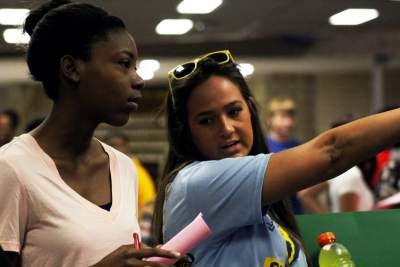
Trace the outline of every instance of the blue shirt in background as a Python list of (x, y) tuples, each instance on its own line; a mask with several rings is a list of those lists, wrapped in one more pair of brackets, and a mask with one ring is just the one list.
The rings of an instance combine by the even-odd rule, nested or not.
[[(289, 139), (287, 142), (281, 143), (272, 139), (271, 136), (268, 135), (266, 139), (268, 147), (270, 152), (275, 153), (294, 147), (300, 145), (301, 143), (298, 139), (294, 138)], [(294, 214), (298, 215), (304, 213), (304, 210), (302, 204), (298, 198), (295, 194), (294, 194), (290, 196), (290, 200)]]
[(288, 140), (287, 142), (281, 143), (272, 139), (270, 136), (267, 136), (267, 144), (270, 152), (275, 153), (291, 148), (297, 146), (301, 144), (301, 143), (298, 139), (294, 138)]

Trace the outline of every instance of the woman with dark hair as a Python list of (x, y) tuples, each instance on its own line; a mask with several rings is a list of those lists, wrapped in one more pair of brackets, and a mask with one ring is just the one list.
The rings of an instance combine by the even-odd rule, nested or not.
[[(265, 142), (254, 98), (245, 80), (234, 63), (229, 51), (220, 51), (199, 61), (197, 67), (196, 72), (187, 79), (176, 79), (170, 73), (171, 92), (167, 99), (168, 133), (170, 147), (164, 175), (160, 185), (156, 204), (155, 225), (154, 229), (159, 242), (163, 242), (162, 226), (165, 224), (166, 231), (164, 236), (169, 240), (171, 232), (168, 228), (176, 223), (173, 233), (189, 221), (187, 215), (182, 217), (178, 208), (173, 207), (176, 203), (166, 202), (167, 225), (162, 221), (162, 209), (166, 196), (166, 188), (181, 173), (191, 169), (190, 163), (200, 161), (217, 160), (229, 157), (240, 157), (250, 155), (266, 154), (269, 152)], [(185, 203), (188, 209), (194, 208), (189, 214), (201, 211), (211, 225), (215, 236), (218, 224), (218, 231), (224, 232), (226, 228), (232, 227), (236, 228), (249, 219), (241, 212), (239, 206), (249, 210), (249, 202), (245, 201), (250, 193), (256, 198), (255, 192), (250, 192), (248, 186), (244, 186), (243, 191), (234, 184), (247, 183), (252, 179), (244, 180), (253, 173), (247, 173), (245, 165), (250, 163), (247, 158), (242, 164), (232, 169), (230, 175), (218, 175), (219, 161), (206, 166), (219, 179), (207, 182), (208, 177), (203, 177), (206, 184), (200, 186), (211, 189), (209, 193), (203, 193), (208, 202), (194, 197), (193, 202), (201, 202), (205, 205), (210, 205), (219, 198), (218, 203), (222, 209), (209, 212), (202, 208), (189, 206), (195, 203)], [(280, 240), (285, 247), (284, 254), (289, 253), (292, 259), (290, 262), (297, 261), (305, 263), (304, 254), (299, 255), (301, 245), (299, 231), (293, 213), (287, 200), (283, 198), (271, 205), (268, 209), (269, 216), (263, 217), (264, 225), (268, 225), (276, 231), (285, 233), (288, 251), (284, 240)], [(226, 133), (222, 130), (220, 140), (214, 139), (207, 139), (207, 135), (194, 137), (203, 133), (193, 128), (198, 126), (211, 129), (212, 125), (217, 123), (221, 116), (221, 120), (237, 120), (237, 126), (228, 126), (236, 129), (225, 129)], [(207, 87), (215, 89), (211, 98), (222, 102), (214, 103), (193, 96), (194, 92), (208, 91)], [(256, 258), (250, 259), (250, 254), (243, 262), (235, 258), (237, 266), (259, 266), (253, 264)], [(207, 257), (195, 254), (195, 258), (209, 266), (221, 266), (214, 262), (207, 262)], [(233, 225), (227, 224), (222, 218), (228, 219), (229, 213), (236, 213), (242, 218), (231, 221)], [(225, 188), (223, 196), (219, 196), (214, 190), (219, 190), (218, 186)], [(192, 114), (192, 109), (200, 103), (202, 109)], [(170, 214), (168, 207), (177, 210), (178, 214)], [(279, 223), (280, 227), (275, 228), (270, 218)], [(210, 154), (206, 152), (208, 146), (215, 146)], [(255, 251), (264, 250), (265, 246), (260, 245), (258, 249), (254, 247)], [(229, 61), (224, 64), (220, 64), (221, 57)], [(253, 227), (252, 232), (256, 233), (259, 229)], [(225, 262), (225, 266), (235, 266)], [(220, 263), (227, 259), (222, 257)], [(233, 131), (239, 132), (233, 136)], [(260, 158), (256, 161), (266, 161)], [(171, 192), (170, 198), (175, 198)], [(205, 115), (200, 112), (203, 108)], [(232, 193), (237, 190), (242, 192)], [(234, 177), (241, 175), (238, 179)], [(260, 208), (260, 212), (265, 208)]]
[(27, 61), (32, 78), (41, 82), (47, 95), (53, 102), (52, 109), (42, 124), (31, 131), (16, 138), (0, 149), (0, 243), (15, 266), (43, 267), (68, 266), (81, 267), (94, 266), (167, 266), (163, 264), (146, 262), (141, 259), (151, 256), (164, 256), (175, 259), (180, 254), (156, 248), (140, 248), (137, 241), (135, 248), (133, 237), (140, 234), (137, 216), (137, 174), (130, 159), (126, 156), (95, 138), (93, 134), (97, 126), (102, 122), (115, 126), (121, 126), (127, 123), (131, 113), (137, 110), (143, 82), (136, 71), (137, 50), (135, 42), (120, 19), (95, 6), (62, 0), (49, 2), (32, 11), (26, 19), (24, 29), (31, 37), (27, 52)]
[(303, 145), (274, 154), (268, 154), (258, 119), (255, 102), (229, 51), (219, 51), (210, 53), (178, 66), (169, 72), (170, 91), (167, 96), (166, 107), (168, 134), (170, 144), (165, 174), (159, 187), (154, 226), (155, 233), (160, 242), (166, 242), (201, 212), (212, 231), (212, 235), (190, 252), (194, 257), (194, 266), (307, 266), (293, 217), (282, 201), (295, 192), (333, 177), (354, 165), (359, 161), (400, 138), (400, 125), (396, 122), (400, 121), (400, 110), (368, 117), (328, 131)]

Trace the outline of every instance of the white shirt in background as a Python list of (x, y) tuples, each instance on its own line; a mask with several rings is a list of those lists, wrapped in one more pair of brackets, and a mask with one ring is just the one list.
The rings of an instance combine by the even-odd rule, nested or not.
[(354, 193), (358, 195), (360, 200), (359, 205), (356, 211), (364, 211), (371, 210), (374, 204), (374, 198), (372, 193), (363, 178), (362, 172), (359, 168), (355, 166), (335, 178), (328, 181), (329, 187), (329, 198), (331, 205), (331, 212), (341, 212), (340, 208), (340, 204), (339, 200), (342, 195), (349, 193)]

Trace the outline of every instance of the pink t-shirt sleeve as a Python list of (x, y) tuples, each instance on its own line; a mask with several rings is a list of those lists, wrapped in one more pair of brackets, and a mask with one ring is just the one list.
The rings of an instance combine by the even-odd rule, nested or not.
[(27, 200), (27, 196), (25, 188), (20, 182), (14, 169), (5, 162), (0, 159), (0, 244), (4, 251), (14, 251), (19, 253), (23, 242), (25, 230), (27, 225), (27, 215), (28, 209)]

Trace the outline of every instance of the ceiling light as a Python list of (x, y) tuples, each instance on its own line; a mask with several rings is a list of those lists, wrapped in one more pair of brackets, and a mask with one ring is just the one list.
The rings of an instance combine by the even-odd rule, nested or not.
[(379, 12), (375, 9), (347, 9), (334, 15), (329, 18), (329, 20), (330, 24), (335, 25), (358, 25), (374, 19), (378, 17), (379, 16)]
[(140, 69), (137, 70), (137, 74), (144, 80), (151, 80), (154, 76), (154, 72), (152, 71), (150, 71), (138, 68)]
[(157, 71), (160, 67), (160, 64), (158, 60), (150, 59), (144, 59), (146, 60), (141, 60), (139, 64), (139, 69), (148, 70), (153, 72)]
[(8, 43), (15, 44), (25, 44), (29, 42), (30, 38), (28, 34), (27, 33), (23, 33), (22, 29), (18, 28), (14, 28), (16, 29), (7, 29), (3, 32), (3, 36), (4, 40)]
[(29, 12), (29, 9), (0, 9), (0, 24), (5, 25), (17, 25), (19, 26), (23, 24), (25, 19)]
[(156, 32), (161, 35), (181, 35), (186, 33), (193, 28), (193, 21), (189, 19), (163, 19), (156, 27)]
[(188, 14), (207, 14), (211, 12), (221, 5), (223, 1), (221, 0), (184, 0), (177, 6), (177, 10), (179, 13)]
[(238, 64), (238, 67), (241, 74), (245, 77), (250, 75), (254, 73), (254, 66), (252, 64), (246, 63), (242, 63)]

